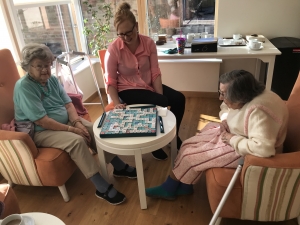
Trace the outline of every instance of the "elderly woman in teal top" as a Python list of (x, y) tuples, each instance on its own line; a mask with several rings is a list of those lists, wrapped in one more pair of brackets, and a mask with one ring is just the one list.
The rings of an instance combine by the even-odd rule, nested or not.
[[(126, 199), (124, 195), (113, 188), (112, 184), (107, 183), (100, 175), (98, 165), (89, 151), (89, 147), (96, 152), (96, 145), (91, 123), (83, 119), (78, 116), (70, 98), (60, 84), (56, 77), (51, 75), (51, 67), (54, 57), (49, 48), (42, 44), (29, 44), (23, 48), (21, 66), (28, 73), (23, 77), (17, 81), (14, 90), (15, 121), (33, 121), (35, 126), (35, 131), (33, 140), (38, 147), (51, 147), (60, 149), (67, 152), (85, 176), (90, 179), (95, 186), (96, 190), (96, 196), (107, 201), (112, 204), (116, 205), (121, 203)], [(123, 162), (119, 157), (106, 152), (106, 162), (110, 162), (114, 168), (113, 176), (120, 177), (136, 178), (136, 170)]]

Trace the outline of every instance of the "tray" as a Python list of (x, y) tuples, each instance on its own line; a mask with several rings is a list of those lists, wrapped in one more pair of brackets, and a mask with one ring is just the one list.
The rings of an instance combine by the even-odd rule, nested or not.
[(224, 39), (219, 39), (218, 41), (218, 45), (221, 47), (231, 47), (236, 46), (234, 47), (242, 46), (246, 46), (248, 42), (246, 39), (242, 38), (237, 41), (241, 41), (238, 43), (236, 43), (238, 42), (232, 38), (222, 38)]

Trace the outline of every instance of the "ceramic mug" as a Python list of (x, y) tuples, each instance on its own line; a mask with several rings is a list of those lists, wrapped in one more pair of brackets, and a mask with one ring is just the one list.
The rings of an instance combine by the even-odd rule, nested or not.
[(233, 34), (233, 39), (236, 40), (243, 38), (242, 37), (242, 35), (240, 34)]
[(20, 214), (13, 214), (9, 216), (6, 217), (6, 219), (5, 217), (1, 223), (1, 225), (26, 225), (25, 222)]
[(199, 33), (195, 33), (194, 35), (194, 39), (199, 39), (201, 36), (201, 34)]
[(191, 43), (194, 38), (194, 33), (188, 33), (187, 36), (187, 42), (190, 43)]
[(256, 39), (251, 39), (253, 40), (249, 40), (249, 47), (253, 49), (258, 49), (262, 46), (262, 42), (260, 42)]
[(208, 32), (202, 32), (201, 34), (201, 38), (207, 38), (208, 36)]

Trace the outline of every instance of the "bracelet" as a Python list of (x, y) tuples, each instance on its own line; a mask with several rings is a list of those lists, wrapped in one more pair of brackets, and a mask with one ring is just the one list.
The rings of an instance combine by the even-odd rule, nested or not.
[(70, 131), (71, 126), (68, 126), (67, 132), (68, 131)]
[(78, 122), (82, 123), (79, 117), (78, 119), (77, 119), (72, 122), (72, 126), (75, 126), (77, 122)]

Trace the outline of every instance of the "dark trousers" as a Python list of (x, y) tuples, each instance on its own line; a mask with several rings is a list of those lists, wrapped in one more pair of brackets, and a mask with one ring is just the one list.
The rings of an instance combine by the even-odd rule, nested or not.
[(182, 93), (171, 88), (165, 85), (163, 85), (163, 95), (147, 90), (139, 89), (135, 89), (125, 90), (118, 93), (120, 98), (128, 105), (135, 104), (153, 104), (164, 107), (170, 106), (170, 111), (175, 115), (176, 119), (177, 136), (178, 136), (179, 128), (184, 114), (185, 108), (185, 97)]

